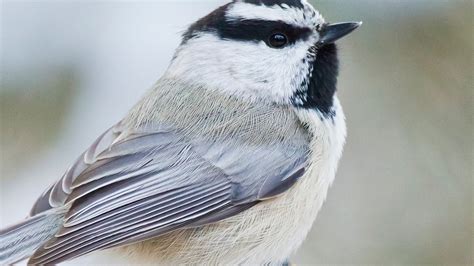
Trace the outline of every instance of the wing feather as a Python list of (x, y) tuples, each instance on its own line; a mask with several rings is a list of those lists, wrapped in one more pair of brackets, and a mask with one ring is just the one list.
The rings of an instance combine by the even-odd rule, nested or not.
[(101, 249), (143, 241), (177, 229), (207, 224), (221, 220), (250, 208), (262, 200), (279, 195), (291, 187), (304, 174), (308, 152), (305, 148), (299, 149), (286, 145), (256, 146), (238, 142), (212, 141), (196, 138), (189, 141), (172, 128), (160, 125), (153, 130), (149, 127), (132, 132), (124, 130), (120, 123), (103, 134), (47, 193), (40, 198), (33, 209), (33, 213), (47, 209), (46, 198), (50, 207), (71, 206), (64, 219), (63, 226), (52, 239), (36, 252), (30, 260), (30, 264), (50, 264), (57, 263)]
[(69, 234), (62, 244), (47, 244), (43, 247), (45, 252), (36, 257), (37, 261), (29, 261), (36, 264), (42, 264), (49, 263), (49, 259), (59, 255), (65, 258), (78, 255), (76, 253), (84, 254), (96, 249), (99, 246), (103, 246), (122, 241), (130, 236), (136, 236), (146, 233), (150, 230), (154, 230), (158, 229), (165, 230), (175, 223), (184, 223), (211, 211), (225, 206), (230, 204), (229, 191), (232, 187), (228, 184), (223, 184), (222, 186), (214, 188), (212, 192), (208, 193), (196, 195), (189, 190), (187, 197), (177, 202), (170, 202), (167, 204), (160, 203), (145, 210), (141, 210), (124, 217), (121, 217), (110, 225), (100, 228), (101, 223), (96, 223), (93, 230), (87, 234), (79, 235)]

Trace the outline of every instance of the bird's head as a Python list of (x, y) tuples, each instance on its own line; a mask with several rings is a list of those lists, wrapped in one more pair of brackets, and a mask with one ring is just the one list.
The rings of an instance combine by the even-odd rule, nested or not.
[(337, 50), (334, 42), (348, 34), (362, 24), (358, 22), (332, 24), (326, 23), (322, 15), (304, 0), (236, 0), (219, 8), (190, 26), (183, 36), (183, 40), (175, 55), (167, 74), (221, 92), (254, 101), (263, 101), (278, 104), (286, 104), (304, 108), (317, 108), (323, 113), (330, 113), (337, 80), (338, 70)]

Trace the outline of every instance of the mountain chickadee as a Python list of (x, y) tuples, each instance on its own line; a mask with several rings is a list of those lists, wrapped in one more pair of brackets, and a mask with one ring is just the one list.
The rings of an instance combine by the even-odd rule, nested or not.
[(338, 63), (335, 41), (355, 30), (361, 23), (357, 22), (330, 24), (305, 0), (236, 0), (219, 8), (190, 26), (164, 75), (124, 119), (105, 132), (79, 158), (57, 183), (53, 184), (36, 202), (28, 219), (0, 232), (0, 264), (12, 263), (30, 256), (30, 264), (55, 264), (99, 250), (112, 249), (127, 255), (133, 263), (174, 265), (204, 263), (209, 264), (252, 264), (283, 263), (301, 244), (311, 227), (333, 181), (345, 141), (346, 131), (344, 114), (336, 94)]

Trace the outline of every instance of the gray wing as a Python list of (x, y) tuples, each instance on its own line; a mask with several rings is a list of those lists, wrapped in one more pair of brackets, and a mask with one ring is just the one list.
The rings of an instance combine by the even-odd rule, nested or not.
[(308, 151), (303, 148), (280, 144), (264, 145), (252, 145), (231, 141), (207, 141), (199, 138), (190, 140), (171, 128), (162, 125), (152, 130), (138, 130), (134, 132), (127, 132), (119, 124), (102, 135), (79, 159), (66, 173), (62, 179), (48, 190), (38, 201), (33, 208), (32, 215), (52, 207), (70, 206), (62, 227), (55, 236), (36, 252), (30, 260), (31, 264), (52, 264), (80, 256), (95, 250), (128, 244), (152, 238), (176, 229), (216, 222), (248, 209), (261, 201), (281, 194), (293, 185), (304, 172)]

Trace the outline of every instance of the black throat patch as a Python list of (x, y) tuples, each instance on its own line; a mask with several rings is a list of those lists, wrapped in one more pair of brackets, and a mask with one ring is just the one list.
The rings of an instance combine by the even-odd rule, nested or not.
[(306, 61), (313, 62), (306, 78), (301, 85), (301, 89), (294, 94), (292, 98), (292, 102), (294, 106), (307, 109), (317, 109), (326, 117), (333, 117), (335, 114), (332, 108), (333, 106), (334, 96), (337, 90), (337, 79), (339, 71), (339, 63), (337, 55), (337, 48), (335, 44), (330, 44), (317, 48), (312, 48), (313, 52), (309, 50), (310, 54), (314, 53), (315, 56), (312, 55), (310, 59), (306, 58)]

